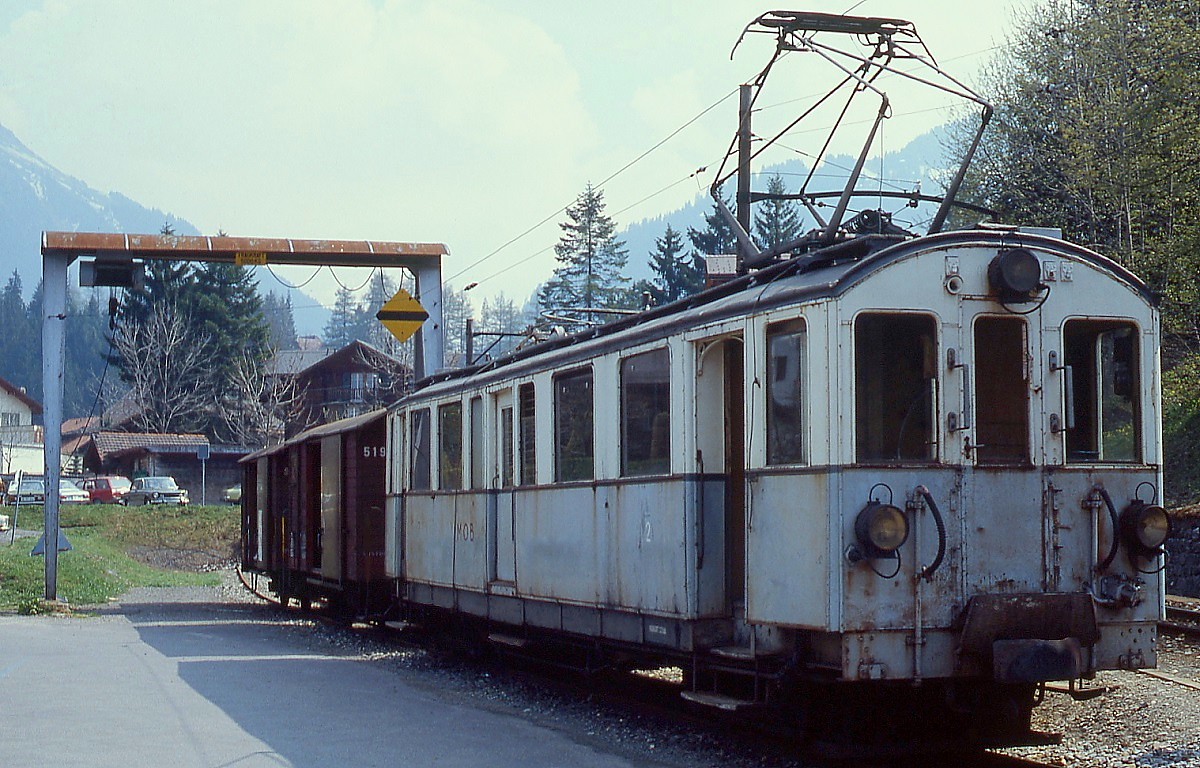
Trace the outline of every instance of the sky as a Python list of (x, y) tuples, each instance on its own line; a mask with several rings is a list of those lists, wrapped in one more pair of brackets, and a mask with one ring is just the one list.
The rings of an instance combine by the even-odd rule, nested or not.
[[(736, 128), (736, 88), (762, 68), (774, 48), (771, 37), (753, 34), (729, 55), (745, 24), (772, 6), (738, 0), (611, 0), (589, 4), (557, 0), (157, 0), (5, 0), (0, 7), (0, 122), (51, 165), (101, 191), (113, 191), (188, 220), (206, 234), (446, 243), (450, 252), (442, 273), (456, 289), (478, 282), (470, 296), (477, 312), (484, 298), (503, 293), (520, 304), (552, 271), (562, 212), (589, 184), (602, 184), (608, 211), (621, 225), (672, 211), (705, 192)], [(910, 19), (942, 67), (970, 85), (1001, 43), (1022, 0), (908, 0), (904, 2), (808, 0), (803, 10)], [(794, 117), (832, 75), (798, 54), (780, 64), (762, 101), (764, 120)], [(902, 98), (898, 84), (880, 146), (889, 151), (952, 117), (959, 101), (934, 92)], [(309, 286), (321, 301), (331, 303), (337, 282), (323, 274)]]

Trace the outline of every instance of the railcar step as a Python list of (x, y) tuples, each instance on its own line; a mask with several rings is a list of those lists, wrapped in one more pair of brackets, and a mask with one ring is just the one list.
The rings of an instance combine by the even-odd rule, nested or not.
[(487, 638), (489, 642), (500, 645), (517, 648), (524, 648), (529, 643), (526, 639), (514, 636), (497, 633), (490, 633)]
[(714, 693), (694, 691), (681, 691), (681, 697), (686, 701), (724, 711), (735, 712), (755, 706), (755, 702)]
[(752, 661), (756, 659), (762, 659), (769, 658), (779, 655), (774, 651), (764, 650), (760, 649), (756, 650), (748, 646), (723, 646), (710, 649), (711, 654), (724, 658), (745, 661)]

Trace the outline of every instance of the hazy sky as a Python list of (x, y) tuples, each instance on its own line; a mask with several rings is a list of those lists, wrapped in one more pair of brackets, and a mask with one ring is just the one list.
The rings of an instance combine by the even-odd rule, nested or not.
[[(775, 5), (739, 0), (608, 0), (586, 4), (559, 0), (193, 0), (5, 0), (0, 7), (0, 121), (51, 164), (101, 190), (114, 191), (190, 220), (207, 234), (445, 242), (451, 250), (444, 272), (456, 287), (481, 280), (472, 302), (501, 290), (520, 302), (551, 272), (560, 211), (590, 183), (605, 180), (760, 70), (773, 48), (769, 36), (751, 36), (730, 61), (730, 50), (746, 22)], [(735, 96), (604, 186), (608, 210), (623, 224), (673, 210), (709, 186), (711, 173), (688, 179), (697, 168), (719, 162), (737, 124)], [(1006, 33), (1015, 1), (810, 1), (793, 8), (909, 18), (944, 68), (970, 84)], [(899, 149), (912, 136), (949, 118), (950, 98), (903, 102), (895, 97), (896, 114), (883, 133), (885, 149)], [(795, 59), (766, 102), (782, 116), (818, 94), (829, 74)], [(548, 217), (550, 221), (505, 248), (500, 247)], [(323, 281), (322, 300), (332, 296), (332, 281)]]

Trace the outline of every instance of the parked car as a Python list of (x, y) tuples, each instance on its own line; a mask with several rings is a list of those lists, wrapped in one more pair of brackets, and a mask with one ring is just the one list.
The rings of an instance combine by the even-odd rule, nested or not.
[(120, 476), (99, 476), (84, 480), (82, 487), (89, 495), (89, 500), (93, 503), (112, 503), (117, 502), (130, 490), (131, 482), (128, 478)]
[(23, 477), (20, 482), (19, 487), (15, 489), (10, 485), (5, 497), (5, 504), (13, 504), (18, 502), (22, 504), (43, 504), (45, 497), (45, 485), (43, 479), (39, 477)]
[(238, 484), (227, 488), (223, 491), (222, 498), (226, 503), (235, 504), (240, 503), (242, 495), (242, 489), (240, 484)]
[(148, 476), (134, 479), (129, 490), (117, 502), (124, 505), (149, 504), (174, 504), (185, 505), (189, 503), (188, 492), (177, 485), (173, 477), (167, 476)]
[(59, 498), (60, 504), (65, 503), (87, 503), (90, 495), (71, 480), (66, 478), (60, 478), (59, 485)]

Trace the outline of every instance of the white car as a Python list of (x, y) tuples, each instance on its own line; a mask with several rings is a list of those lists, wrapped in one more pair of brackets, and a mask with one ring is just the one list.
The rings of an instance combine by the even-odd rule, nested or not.
[(64, 478), (60, 478), (59, 498), (60, 504), (67, 503), (87, 503), (91, 500), (89, 493), (83, 490), (71, 480)]

